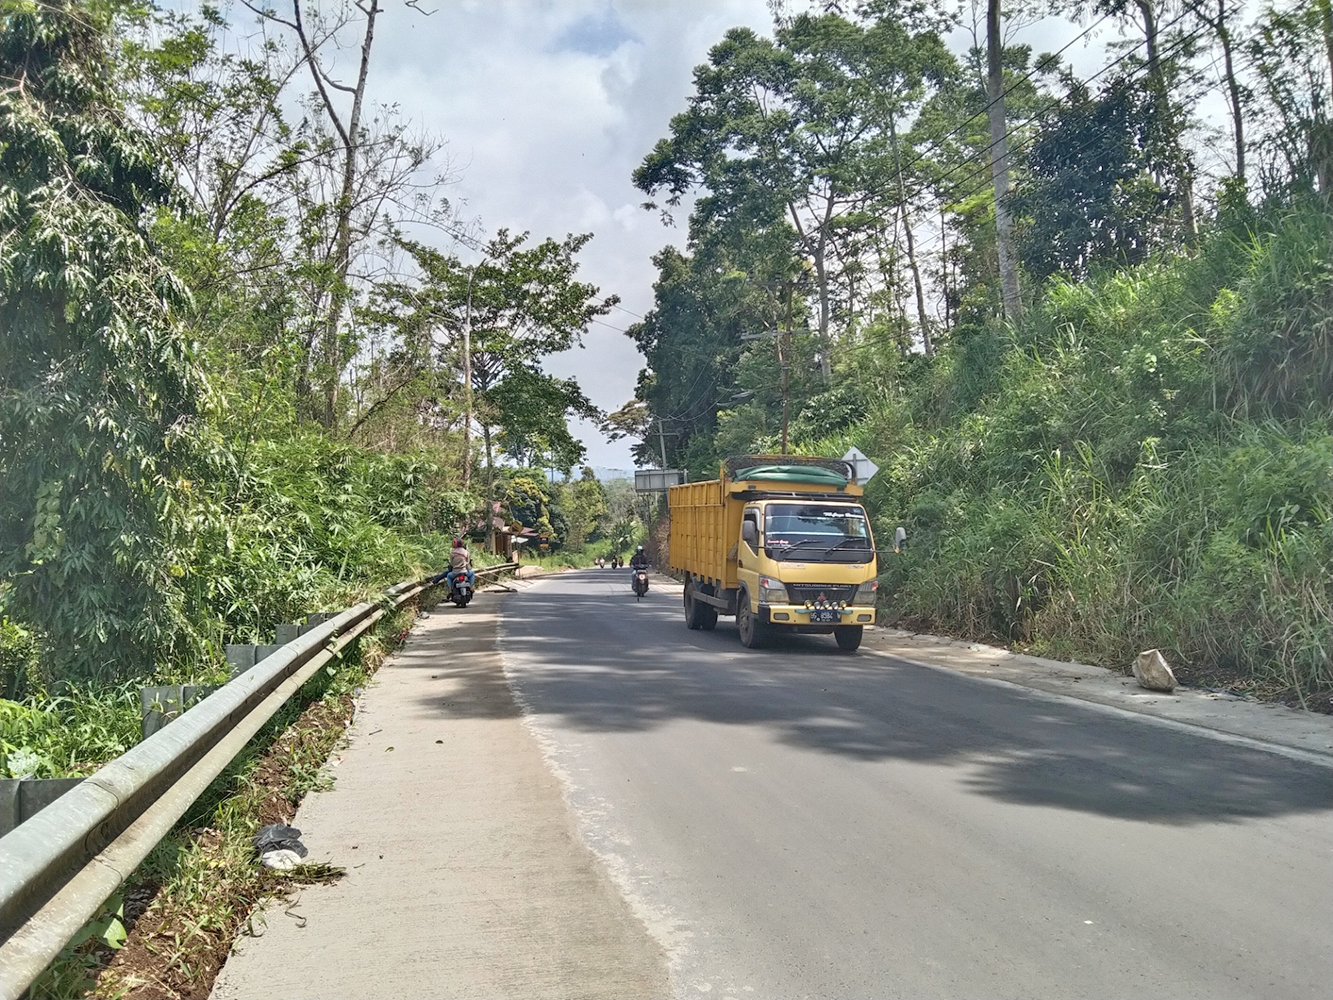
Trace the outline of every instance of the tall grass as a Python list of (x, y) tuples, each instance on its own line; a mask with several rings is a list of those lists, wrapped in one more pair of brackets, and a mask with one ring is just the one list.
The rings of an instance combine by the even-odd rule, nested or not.
[(826, 452), (855, 442), (885, 467), (868, 490), (881, 534), (905, 522), (911, 542), (903, 556), (885, 559), (885, 597), (892, 610), (959, 634), (1002, 638), (1050, 654), (1123, 667), (1141, 648), (1163, 647), (1189, 675), (1227, 675), (1239, 684), (1298, 691), (1333, 689), (1333, 560), (1330, 407), (1333, 390), (1333, 255), (1327, 218), (1315, 208), (1281, 215), (1262, 234), (1213, 233), (1196, 256), (1156, 262), (1081, 283), (1052, 281), (1031, 316), (1019, 327), (959, 331), (946, 353), (840, 440), (810, 443)]

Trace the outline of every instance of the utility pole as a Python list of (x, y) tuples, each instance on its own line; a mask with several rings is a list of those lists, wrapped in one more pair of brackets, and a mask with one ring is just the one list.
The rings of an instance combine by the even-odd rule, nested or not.
[(788, 281), (785, 285), (785, 329), (779, 341), (778, 356), (781, 370), (782, 406), (781, 454), (788, 455), (789, 399), (789, 381), (791, 349), (792, 306), (793, 282)]
[(991, 140), (990, 153), (994, 193), (998, 264), (1000, 273), (1004, 319), (1016, 323), (1022, 315), (1017, 256), (1013, 236), (1013, 223), (1008, 204), (1010, 182), (1008, 164), (1000, 8), (1000, 0), (987, 0), (987, 62), (988, 68), (987, 91)]
[(662, 418), (659, 417), (659, 442), (661, 458), (661, 466), (664, 471), (667, 467), (667, 461), (665, 445), (664, 425)]
[(465, 490), (470, 483), (471, 459), (471, 431), (473, 414), (471, 343), (472, 284), (476, 265), (469, 268), (467, 286), (465, 320), (463, 328), (463, 375), (465, 406), (465, 418), (463, 430), (463, 452), (462, 485)]

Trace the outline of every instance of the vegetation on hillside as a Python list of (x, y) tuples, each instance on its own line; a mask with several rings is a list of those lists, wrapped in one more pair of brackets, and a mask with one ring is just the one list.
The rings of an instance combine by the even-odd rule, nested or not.
[[(575, 381), (546, 375), (542, 360), (573, 345), (616, 302), (579, 278), (578, 254), (588, 235), (541, 238), (501, 231), (489, 237), (457, 214), (445, 196), (452, 176), (440, 142), (367, 96), (367, 64), (345, 80), (326, 58), (342, 45), (371, 46), (382, 5), (305, 4), (298, 25), (270, 10), (160, 9), (131, 0), (0, 4), (0, 516), (0, 700), (0, 775), (68, 773), (113, 756), (134, 740), (138, 682), (219, 679), (225, 643), (270, 641), (274, 624), (345, 606), (392, 583), (443, 567), (455, 532), (483, 533), (483, 510), (499, 503), (504, 463), (537, 464), (568, 474), (584, 457), (566, 418), (598, 415)], [(553, 543), (581, 545), (612, 530), (600, 484), (549, 485), (538, 471), (542, 494), (560, 494)], [(260, 20), (239, 34), (231, 15)]]
[[(1141, 649), (1160, 646), (1190, 676), (1291, 694), (1333, 689), (1333, 568), (1330, 412), (1333, 377), (1333, 22), (1327, 1), (1267, 5), (1247, 20), (1223, 6), (1149, 0), (1134, 4), (1053, 5), (1089, 32), (1111, 19), (1127, 38), (1096, 74), (1080, 79), (1059, 55), (1000, 45), (1001, 93), (988, 80), (985, 9), (960, 19), (940, 4), (869, 0), (780, 16), (771, 39), (742, 28), (729, 31), (695, 74), (695, 93), (633, 178), (669, 214), (693, 196), (687, 249), (661, 251), (655, 306), (630, 332), (648, 359), (634, 400), (610, 419), (647, 460), (666, 439), (667, 462), (708, 478), (727, 454), (779, 450), (786, 421), (791, 451), (838, 455), (854, 443), (883, 467), (867, 493), (881, 538), (902, 522), (911, 541), (904, 555), (883, 554), (885, 611), (922, 626), (1122, 667)], [(1228, 154), (1217, 155), (1199, 102), (1212, 89), (1225, 99)], [(1006, 302), (996, 198), (1012, 218), (1015, 302)], [(1001, 160), (991, 127), (998, 109), (1008, 154)], [(1005, 24), (1033, 14), (1020, 4), (1004, 4)], [(955, 53), (943, 41), (960, 31), (975, 43)]]

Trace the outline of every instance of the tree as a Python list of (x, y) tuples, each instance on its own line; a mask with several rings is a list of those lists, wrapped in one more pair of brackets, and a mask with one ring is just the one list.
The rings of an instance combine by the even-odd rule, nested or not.
[(675, 463), (695, 434), (712, 435), (719, 401), (728, 398), (734, 385), (734, 368), (741, 354), (743, 332), (762, 329), (764, 321), (760, 291), (750, 285), (744, 272), (726, 266), (717, 256), (710, 261), (666, 247), (653, 258), (658, 270), (653, 309), (627, 330), (649, 365), (639, 376), (635, 398), (645, 406), (628, 405), (612, 416), (612, 436), (636, 436), (641, 442), (632, 449), (641, 464), (661, 462)]
[[(365, 102), (378, 19), (385, 10), (379, 0), (346, 0), (307, 7), (302, 0), (291, 0), (289, 17), (250, 0), (242, 0), (264, 26), (278, 25), (291, 34), (297, 51), (296, 66), (307, 69), (314, 91), (303, 103), (307, 113), (270, 154), (277, 162), (261, 176), (274, 182), (292, 215), (290, 255), (296, 263), (290, 276), (304, 295), (304, 314), (297, 319), (305, 362), (297, 390), (305, 413), (332, 430), (342, 418), (341, 386), (348, 364), (356, 357), (359, 345), (351, 320), (375, 269), (384, 266), (375, 256), (404, 220), (451, 230), (455, 224), (449, 205), (436, 202), (442, 175), (423, 180), (419, 176), (431, 163), (442, 145), (429, 135), (414, 135), (394, 107), (376, 108)], [(354, 47), (353, 74), (347, 81), (334, 76), (326, 50)]]
[(172, 201), (173, 189), (157, 149), (127, 119), (114, 97), (106, 8), (54, 1), (8, 12), (0, 20), (0, 187), (6, 199), (0, 219), (0, 527), (0, 578), (10, 586), (9, 610), (39, 628), (49, 662), (59, 674), (93, 676), (154, 664), (188, 640), (182, 608), (184, 509), (201, 454), (197, 419), (211, 395), (179, 321), (190, 295), (177, 276), (164, 266), (150, 228), (152, 216)]
[[(331, 428), (337, 420), (337, 398), (342, 365), (341, 326), (350, 295), (348, 280), (352, 262), (354, 197), (356, 192), (362, 148), (368, 137), (362, 123), (363, 106), (377, 19), (381, 11), (379, 0), (354, 4), (365, 18), (354, 84), (347, 84), (333, 78), (323, 62), (320, 50), (347, 22), (345, 4), (331, 30), (322, 27), (317, 19), (313, 32), (307, 24), (301, 0), (292, 0), (292, 18), (279, 18), (274, 11), (248, 6), (261, 16), (283, 24), (295, 33), (326, 118), (336, 133), (340, 174), (332, 206), (333, 234), (325, 278), (328, 303), (322, 323), (321, 340), (323, 395), (322, 424)], [(334, 91), (350, 96), (348, 108), (341, 110), (333, 97)]]
[[(772, 41), (744, 28), (731, 29), (695, 73), (695, 92), (686, 111), (672, 119), (670, 136), (661, 140), (634, 174), (634, 184), (650, 195), (665, 193), (668, 207), (678, 205), (687, 193), (702, 188), (691, 221), (692, 238), (728, 239), (734, 264), (746, 263), (750, 276), (764, 282), (784, 281), (807, 260), (811, 268), (821, 371), (830, 378), (832, 325), (838, 309), (849, 315), (865, 249), (886, 226), (884, 206), (894, 204), (897, 215), (906, 213), (897, 127), (925, 99), (928, 82), (946, 73), (951, 60), (935, 32), (908, 33), (891, 12), (868, 27), (834, 14), (804, 14), (778, 26)], [(756, 253), (761, 241), (768, 253)]]
[(503, 507), (508, 515), (508, 521), (536, 531), (539, 535), (550, 536), (554, 533), (551, 508), (552, 496), (544, 475), (540, 470), (518, 468), (506, 470), (499, 483)]
[[(394, 107), (377, 107), (355, 93), (367, 85), (366, 50), (373, 40), (376, 6), (347, 3), (314, 6), (291, 3), (290, 17), (247, 3), (258, 16), (249, 42), (236, 47), (234, 28), (211, 6), (192, 14), (153, 13), (146, 25), (127, 32), (121, 77), (135, 116), (168, 151), (188, 212), (167, 239), (175, 266), (195, 290), (195, 310), (191, 318), (228, 399), (229, 428), (240, 438), (312, 420), (333, 428), (350, 414), (357, 431), (365, 432), (354, 366), (365, 363), (363, 309), (376, 284), (390, 279), (392, 237), (406, 222), (453, 231), (456, 222), (440, 193), (449, 165), (436, 169), (440, 141), (415, 131)], [(344, 46), (355, 33), (359, 39), (355, 82), (342, 85), (326, 71), (327, 50)], [(394, 411), (380, 407), (373, 416), (392, 439), (407, 427), (384, 426)], [(309, 95), (297, 92), (306, 78), (317, 84)], [(374, 382), (384, 369), (370, 362)]]
[(1244, 123), (1244, 102), (1246, 91), (1239, 80), (1235, 64), (1236, 45), (1231, 22), (1233, 11), (1228, 10), (1227, 0), (1184, 0), (1187, 6), (1214, 34), (1222, 50), (1223, 68), (1223, 78), (1226, 86), (1232, 125), (1234, 157), (1234, 175), (1243, 188), (1246, 181), (1246, 145)]
[(1006, 96), (1003, 69), (1000, 0), (988, 0), (986, 41), (987, 63), (987, 106), (991, 137), (990, 158), (995, 204), (996, 241), (1005, 318), (1016, 323), (1023, 315), (1018, 270), (1018, 260), (1013, 235), (1013, 222), (1008, 200), (1010, 184), (1005, 101)]
[[(1163, 47), (1163, 34), (1183, 17), (1183, 12), (1163, 25), (1163, 17), (1170, 8), (1180, 6), (1173, 0), (1076, 0), (1071, 5), (1073, 12), (1092, 11), (1114, 16), (1122, 22), (1135, 22), (1143, 33), (1143, 63), (1147, 88), (1161, 107), (1153, 114), (1161, 130), (1159, 142), (1164, 149), (1170, 149), (1170, 174), (1159, 179), (1176, 207), (1186, 239), (1191, 241), (1199, 234), (1194, 201), (1194, 166), (1192, 158), (1183, 141), (1183, 134), (1188, 123), (1187, 109), (1172, 96), (1180, 62), (1192, 54), (1193, 35), (1185, 35)], [(1181, 0), (1188, 6), (1193, 0)]]
[(1028, 271), (1039, 282), (1060, 271), (1082, 280), (1097, 266), (1126, 266), (1143, 261), (1149, 253), (1168, 242), (1171, 198), (1155, 179), (1167, 172), (1156, 157), (1166, 154), (1155, 141), (1162, 131), (1154, 117), (1162, 108), (1152, 95), (1121, 80), (1094, 98), (1079, 84), (1065, 103), (1050, 112), (1028, 154), (1029, 178), (1013, 200), (1014, 210), (1023, 217), (1021, 251)]
[[(691, 103), (633, 175), (637, 187), (675, 207), (688, 193), (699, 192), (690, 221), (689, 255), (668, 247), (655, 260), (659, 270), (654, 309), (629, 331), (650, 363), (636, 391), (649, 412), (622, 411), (617, 422), (644, 440), (634, 451), (641, 462), (665, 450), (667, 463), (706, 468), (716, 458), (703, 441), (713, 435), (721, 410), (742, 439), (769, 435), (767, 407), (815, 391), (804, 384), (805, 366), (811, 355), (827, 386), (832, 374), (834, 333), (852, 330), (886, 293), (901, 303), (903, 280), (916, 306), (916, 333), (927, 353), (935, 349), (915, 239), (922, 184), (908, 131), (913, 118), (957, 67), (934, 23), (906, 5), (887, 1), (866, 7), (864, 20), (810, 12), (779, 21), (772, 41), (745, 29), (732, 29), (697, 70)], [(816, 338), (812, 352), (799, 335), (746, 345), (743, 338), (804, 327), (809, 313)], [(752, 398), (737, 409), (730, 398), (738, 388)], [(772, 373), (778, 371), (787, 390), (776, 395)], [(753, 384), (739, 384), (739, 370), (753, 371)], [(754, 359), (749, 369), (737, 369), (742, 356)], [(897, 264), (904, 243), (906, 268)]]
[(606, 492), (590, 467), (584, 466), (579, 480), (563, 483), (562, 510), (564, 515), (566, 531), (564, 543), (570, 549), (582, 547), (598, 529), (608, 513), (608, 508)]
[(1333, 197), (1333, 6), (1326, 0), (1308, 4), (1295, 2), (1283, 7), (1270, 7), (1258, 21), (1253, 35), (1244, 48), (1256, 71), (1258, 114), (1252, 117), (1259, 123), (1257, 141), (1263, 185), (1270, 193), (1319, 191), (1325, 198)]
[[(582, 459), (583, 446), (570, 435), (566, 418), (571, 413), (594, 419), (601, 416), (574, 380), (555, 377), (541, 370), (546, 357), (578, 345), (592, 319), (607, 314), (618, 300), (615, 295), (599, 300), (597, 287), (577, 280), (577, 254), (591, 237), (579, 234), (529, 245), (529, 235), (500, 231), (484, 248), (483, 262), (467, 268), (456, 257), (411, 240), (400, 241), (419, 269), (419, 283), (401, 286), (397, 296), (399, 331), (429, 340), (428, 358), (442, 360), (461, 377), (464, 365), (458, 355), (461, 330), (470, 326), (469, 356), (466, 361), (484, 443), (487, 509), (494, 499), (496, 446), (525, 461), (550, 458), (564, 470)], [(446, 344), (435, 343), (442, 334)]]

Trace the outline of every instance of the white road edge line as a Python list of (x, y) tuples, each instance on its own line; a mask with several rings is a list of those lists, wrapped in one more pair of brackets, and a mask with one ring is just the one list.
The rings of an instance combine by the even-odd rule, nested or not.
[(947, 674), (979, 683), (1021, 689), (1040, 699), (1053, 702), (1072, 702), (1119, 717), (1147, 722), (1180, 732), (1278, 755), (1333, 770), (1333, 756), (1230, 733), (1201, 724), (1184, 722), (1149, 713), (1136, 711), (1068, 694), (1058, 694), (1001, 678), (983, 677), (945, 666), (923, 662), (885, 651), (863, 647), (862, 652)]
[[(648, 936), (661, 948), (673, 1000), (686, 996), (681, 980), (681, 964), (692, 951), (690, 945), (693, 932), (687, 928), (681, 915), (646, 898), (636, 879), (635, 864), (627, 854), (631, 839), (612, 814), (607, 803), (586, 801), (593, 794), (578, 782), (568, 764), (576, 762), (578, 746), (564, 747), (539, 719), (537, 710), (523, 689), (518, 658), (508, 647), (503, 606), (496, 605), (495, 643), (503, 678), (520, 713), (520, 722), (534, 740), (546, 766), (558, 782), (565, 805), (581, 843), (598, 862)], [(529, 590), (537, 587), (557, 574), (530, 579)], [(604, 825), (599, 828), (592, 810), (599, 807)]]

